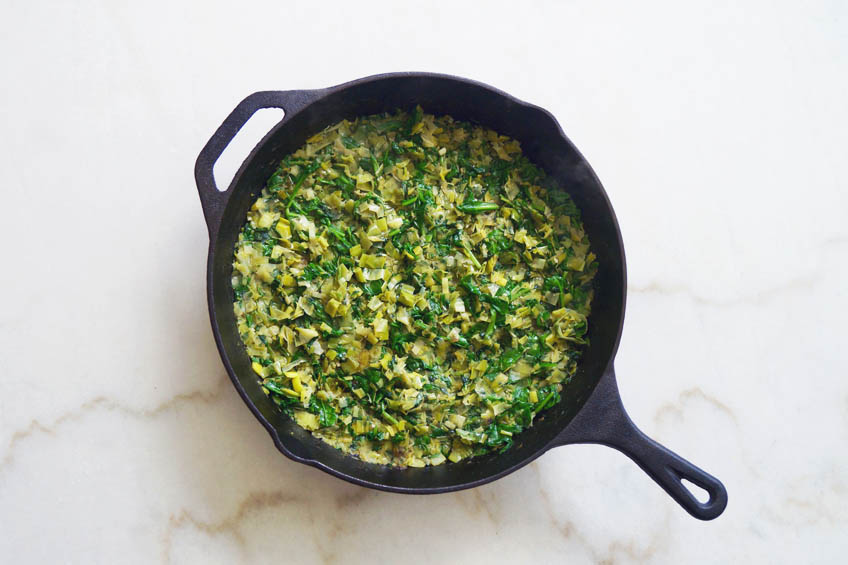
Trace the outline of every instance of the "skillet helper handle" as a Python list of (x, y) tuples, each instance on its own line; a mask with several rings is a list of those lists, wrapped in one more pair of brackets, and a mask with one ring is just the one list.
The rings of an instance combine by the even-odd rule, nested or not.
[[(623, 407), (617, 385), (614, 370), (611, 365), (599, 382), (586, 404), (569, 425), (553, 442), (554, 446), (579, 443), (593, 443), (607, 445), (625, 454), (641, 468), (680, 505), (694, 517), (703, 520), (711, 520), (719, 516), (725, 509), (728, 497), (725, 487), (718, 479), (651, 439), (635, 426)], [(682, 478), (702, 488), (709, 494), (709, 500), (701, 503), (684, 484)]]
[(319, 96), (322, 90), (301, 90), (299, 91), (264, 91), (251, 94), (239, 103), (218, 128), (201, 151), (195, 165), (195, 178), (204, 214), (211, 238), (216, 234), (234, 182), (224, 190), (219, 190), (215, 182), (213, 170), (215, 163), (235, 136), (256, 111), (265, 108), (278, 108), (284, 110), (285, 116), (277, 127), (288, 121), (291, 117)]

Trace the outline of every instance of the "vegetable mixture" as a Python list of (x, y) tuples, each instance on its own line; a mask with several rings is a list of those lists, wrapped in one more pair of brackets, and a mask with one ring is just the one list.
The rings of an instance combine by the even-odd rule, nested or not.
[(309, 139), (305, 146), (283, 160), (252, 207), (235, 247), (233, 285), (238, 330), (267, 395), (301, 426), (337, 448), (372, 463), (418, 467), (458, 461), (495, 450), (507, 450), (539, 413), (555, 405), (575, 370), (586, 335), (596, 261), (572, 199), (523, 156), (518, 142), (478, 126), (423, 113), (420, 107), (412, 111), (370, 116), (335, 124)]

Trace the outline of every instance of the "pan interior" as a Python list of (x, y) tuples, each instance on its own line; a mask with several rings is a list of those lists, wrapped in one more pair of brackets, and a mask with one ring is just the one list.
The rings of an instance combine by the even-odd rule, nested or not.
[[(225, 364), (255, 413), (272, 432), (278, 445), (293, 456), (319, 466), (343, 478), (379, 488), (401, 491), (435, 492), (473, 486), (500, 476), (540, 455), (544, 449), (580, 409), (615, 353), (623, 319), (624, 297), (624, 260), (617, 223), (604, 191), (588, 164), (561, 132), (550, 114), (482, 85), (449, 77), (428, 75), (388, 75), (330, 89), (322, 97), (293, 116), (255, 149), (234, 180), (233, 192), (210, 250), (210, 287), (213, 321), (217, 326)], [(365, 463), (341, 452), (314, 437), (278, 411), (262, 391), (237, 332), (231, 284), (233, 247), (248, 210), (282, 158), (302, 145), (309, 136), (340, 120), (402, 108), (408, 109), (419, 103), (427, 113), (447, 114), (459, 120), (481, 124), (520, 141), (524, 154), (567, 190), (583, 214), (584, 226), (600, 265), (594, 281), (595, 294), (588, 326), (588, 342), (575, 377), (563, 388), (562, 401), (535, 420), (533, 426), (521, 434), (513, 447), (502, 454), (490, 454), (453, 464), (421, 468), (399, 469)]]

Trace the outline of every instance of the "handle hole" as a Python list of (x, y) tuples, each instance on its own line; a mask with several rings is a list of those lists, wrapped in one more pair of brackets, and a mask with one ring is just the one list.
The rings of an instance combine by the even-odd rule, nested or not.
[(710, 498), (710, 495), (708, 491), (697, 485), (685, 478), (681, 478), (680, 480), (683, 485), (700, 503), (704, 504), (708, 502)]
[(244, 125), (230, 142), (216, 162), (213, 167), (213, 174), (216, 185), (219, 191), (227, 191), (236, 173), (249, 154), (259, 142), (284, 116), (285, 112), (279, 108), (263, 108), (256, 111), (253, 115)]

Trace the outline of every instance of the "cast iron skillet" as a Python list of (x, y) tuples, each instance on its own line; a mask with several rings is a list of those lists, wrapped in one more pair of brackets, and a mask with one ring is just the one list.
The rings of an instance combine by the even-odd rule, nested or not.
[[(244, 99), (220, 126), (196, 159), (195, 176), (210, 237), (207, 274), (208, 303), (213, 332), (224, 364), (237, 391), (285, 456), (361, 486), (401, 493), (440, 493), (474, 487), (493, 481), (524, 466), (555, 446), (578, 443), (597, 443), (613, 447), (632, 459), (693, 516), (706, 521), (720, 515), (727, 504), (727, 493), (720, 481), (647, 437), (631, 422), (620, 401), (613, 365), (623, 323), (626, 291), (625, 258), (616, 217), (600, 181), (550, 113), (481, 83), (445, 75), (422, 73), (396, 73), (369, 77), (325, 89), (257, 92)], [(541, 415), (507, 452), (434, 467), (399, 469), (365, 463), (341, 452), (315, 438), (282, 414), (262, 391), (237, 333), (231, 284), (233, 248), (250, 206), (282, 158), (300, 147), (307, 138), (341, 119), (412, 107), (418, 103), (429, 113), (452, 115), (456, 119), (482, 124), (519, 141), (527, 157), (559, 181), (582, 211), (586, 231), (599, 263), (588, 333), (589, 341), (576, 375), (564, 391), (561, 402)], [(285, 116), (248, 155), (227, 190), (220, 191), (213, 178), (213, 165), (234, 136), (258, 108), (283, 108)], [(680, 480), (687, 479), (710, 493), (708, 502), (699, 502)]]

